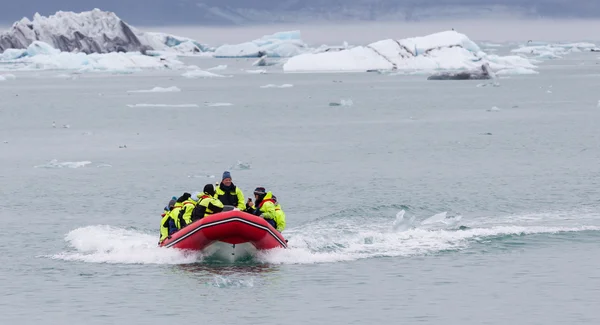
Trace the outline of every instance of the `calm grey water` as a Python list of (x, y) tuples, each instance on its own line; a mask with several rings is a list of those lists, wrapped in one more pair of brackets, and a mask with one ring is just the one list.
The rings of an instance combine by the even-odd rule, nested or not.
[[(5, 241), (0, 245), (0, 324), (154, 324), (195, 322), (213, 324), (366, 324), (391, 323), (465, 324), (597, 324), (600, 320), (599, 252), (600, 226), (599, 175), (600, 66), (594, 54), (574, 54), (566, 59), (541, 63), (538, 75), (502, 78), (500, 87), (476, 87), (481, 81), (433, 82), (422, 76), (366, 74), (283, 74), (275, 67), (266, 74), (249, 74), (251, 60), (187, 60), (203, 68), (228, 64), (224, 79), (185, 79), (179, 71), (76, 75), (76, 80), (57, 77), (64, 71), (16, 72), (16, 79), (0, 82), (0, 213)], [(265, 186), (278, 196), (287, 214), (290, 249), (263, 254), (252, 260), (233, 265), (157, 247), (159, 215), (169, 198), (219, 180), (223, 170), (231, 170), (234, 181), (248, 197), (254, 187)], [(180, 93), (127, 93), (155, 87), (179, 86)], [(127, 107), (136, 104), (196, 104), (200, 107)], [(260, 88), (268, 84), (294, 84), (291, 88)], [(329, 106), (343, 99), (352, 101), (352, 106)], [(232, 103), (213, 108), (207, 103)]]

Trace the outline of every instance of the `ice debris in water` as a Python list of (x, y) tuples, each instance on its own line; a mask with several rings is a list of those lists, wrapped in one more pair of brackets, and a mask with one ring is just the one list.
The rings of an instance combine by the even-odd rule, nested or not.
[(182, 74), (183, 77), (190, 78), (220, 78), (225, 77), (225, 76), (206, 71), (197, 69), (198, 70), (192, 70)]
[(129, 93), (157, 93), (176, 92), (182, 92), (180, 91), (182, 90), (175, 86), (173, 86), (165, 88), (161, 87), (155, 87), (149, 90), (131, 90), (127, 92)]
[(497, 107), (495, 106), (494, 106), (492, 108), (487, 110), (489, 112), (497, 112), (501, 110)]
[(248, 73), (255, 74), (266, 74), (267, 71), (264, 69), (258, 69), (256, 70), (244, 70)]
[(58, 162), (58, 160), (54, 159), (52, 160), (46, 164), (34, 166), (34, 168), (44, 168), (48, 169), (61, 168), (78, 168), (83, 167), (91, 163), (90, 161), (68, 162)]
[(127, 106), (132, 108), (137, 107), (168, 107), (181, 108), (200, 107), (196, 104), (128, 104)]
[(0, 75), (0, 81), (12, 80), (16, 79), (16, 76), (12, 74), (2, 74), (4, 75)]
[(234, 104), (230, 103), (221, 102), (217, 102), (215, 103), (206, 103), (206, 106), (213, 107), (220, 107), (231, 106)]
[(188, 175), (188, 178), (213, 178), (217, 177), (215, 175), (205, 174), (203, 175)]
[(223, 70), (227, 69), (228, 66), (226, 65), (220, 65), (207, 69), (208, 71)]
[(335, 102), (333, 102), (329, 103), (329, 106), (344, 106), (349, 107), (353, 105), (353, 101), (350, 99), (341, 99), (339, 103)]
[(230, 167), (229, 169), (234, 170), (249, 170), (251, 167), (249, 163), (246, 163), (238, 160), (237, 163)]
[(266, 84), (268, 85), (260, 86), (260, 88), (290, 88), (294, 86), (291, 84), (284, 84), (280, 85), (270, 84)]

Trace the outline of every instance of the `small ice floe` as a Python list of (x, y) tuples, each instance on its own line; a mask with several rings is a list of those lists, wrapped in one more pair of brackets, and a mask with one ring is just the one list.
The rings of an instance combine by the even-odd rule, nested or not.
[(226, 65), (220, 65), (207, 69), (209, 71), (223, 70), (227, 69), (228, 66)]
[(0, 75), (0, 81), (12, 80), (16, 79), (16, 76), (12, 74), (2, 74), (4, 75)]
[(266, 74), (267, 70), (263, 69), (257, 69), (255, 70), (244, 70), (248, 73), (255, 74)]
[(155, 87), (151, 89), (147, 90), (131, 90), (127, 92), (129, 93), (159, 93), (178, 92), (182, 92), (180, 91), (182, 90), (175, 86), (165, 88), (161, 87)]
[(64, 79), (76, 80), (79, 79), (79, 76), (74, 74), (66, 74), (62, 73), (64, 74), (59, 74), (55, 77), (57, 78)]
[(214, 178), (217, 176), (213, 175), (206, 174), (204, 175), (188, 175), (188, 178)]
[(119, 145), (119, 148), (127, 148), (127, 145)]
[(353, 101), (350, 99), (341, 99), (339, 103), (335, 102), (331, 102), (330, 101), (329, 106), (344, 106), (349, 107), (353, 105)]
[(501, 109), (495, 106), (491, 107), (493, 108), (486, 110), (489, 112), (499, 112), (500, 110)]
[(54, 120), (52, 123), (52, 127), (55, 128), (56, 128), (56, 124)]
[(65, 124), (64, 123), (63, 128), (67, 129), (71, 127), (70, 126), (69, 124)]
[(551, 90), (547, 90), (546, 93), (550, 94), (553, 92)]
[(290, 88), (294, 86), (291, 84), (284, 84), (280, 85), (270, 84), (266, 84), (268, 85), (260, 86), (260, 88)]
[(221, 102), (217, 102), (215, 103), (206, 103), (206, 106), (211, 107), (221, 107), (230, 106), (234, 105), (231, 103)]
[(249, 163), (243, 162), (238, 160), (236, 164), (235, 164), (228, 169), (233, 170), (248, 170), (252, 167), (251, 166)]
[(58, 168), (79, 168), (91, 164), (91, 162), (89, 161), (67, 162), (58, 162), (58, 160), (54, 159), (52, 160), (46, 164), (34, 166), (34, 168), (45, 168), (49, 169)]
[(5, 140), (6, 141), (3, 141), (4, 144), (8, 144), (9, 142)]
[(86, 131), (86, 132), (81, 133), (81, 135), (88, 136), (90, 136), (94, 134), (90, 131)]
[(165, 107), (182, 108), (199, 107), (199, 105), (195, 104), (129, 104), (126, 106), (131, 107)]
[(225, 76), (206, 71), (197, 69), (199, 70), (192, 70), (182, 74), (183, 77), (190, 78), (220, 78), (225, 77)]

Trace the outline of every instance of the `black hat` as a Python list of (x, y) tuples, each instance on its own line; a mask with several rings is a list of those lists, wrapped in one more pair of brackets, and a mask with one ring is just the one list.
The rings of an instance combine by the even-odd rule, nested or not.
[(211, 196), (214, 196), (215, 192), (214, 186), (211, 184), (206, 184), (204, 187), (203, 192)]

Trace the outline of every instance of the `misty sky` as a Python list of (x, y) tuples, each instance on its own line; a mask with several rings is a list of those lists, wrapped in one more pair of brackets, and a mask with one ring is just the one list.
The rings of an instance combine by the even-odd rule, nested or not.
[(40, 0), (12, 1), (4, 0), (0, 12), (0, 24), (9, 25), (23, 17), (31, 17), (36, 12), (46, 16), (59, 10), (79, 12), (96, 8), (114, 12), (130, 24), (148, 26), (189, 25), (219, 26), (270, 23), (307, 22), (312, 19), (333, 21), (346, 20), (379, 21), (419, 21), (441, 17), (450, 18), (463, 18), (468, 16), (471, 9), (478, 16), (496, 13), (537, 18), (541, 17), (552, 18), (600, 18), (600, 0), (594, 0), (251, 0), (58, 0)]

